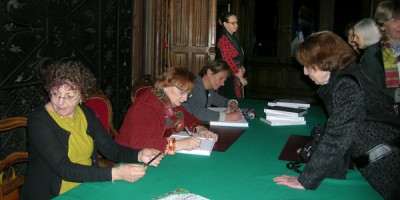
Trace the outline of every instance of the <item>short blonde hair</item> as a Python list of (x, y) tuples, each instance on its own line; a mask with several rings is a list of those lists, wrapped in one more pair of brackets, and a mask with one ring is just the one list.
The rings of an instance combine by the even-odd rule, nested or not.
[(400, 2), (397, 0), (385, 0), (378, 4), (374, 15), (374, 19), (379, 26), (382, 26), (385, 22), (390, 20), (394, 18), (395, 19), (399, 19), (400, 17)]
[(173, 67), (169, 68), (163, 73), (159, 76), (158, 76), (154, 85), (155, 89), (162, 89), (166, 87), (174, 86), (175, 85), (182, 89), (190, 91), (193, 89), (195, 82), (196, 76), (186, 68), (182, 67)]

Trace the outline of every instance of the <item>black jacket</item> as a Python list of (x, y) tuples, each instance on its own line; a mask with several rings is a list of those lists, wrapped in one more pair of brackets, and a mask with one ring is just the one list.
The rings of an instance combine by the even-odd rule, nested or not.
[[(352, 158), (356, 158), (378, 145), (394, 138), (400, 136), (400, 118), (394, 113), (392, 105), (393, 100), (369, 81), (362, 72), (359, 65), (355, 64), (339, 71), (331, 73), (331, 77), (328, 84), (324, 85), (319, 88), (318, 92), (324, 103), (329, 115), (326, 125), (325, 134), (320, 143), (316, 152), (313, 154), (311, 159), (298, 179), (301, 184), (307, 189), (316, 189), (323, 180), (331, 173), (337, 171), (341, 167), (336, 165), (337, 161), (342, 159), (348, 152)], [(368, 165), (360, 170), (362, 174), (367, 180), (380, 194), (386, 198), (390, 198), (396, 193), (399, 195), (400, 176), (398, 172), (398, 166), (400, 166), (400, 151), (396, 152)]]
[(59, 126), (53, 119), (43, 106), (30, 114), (28, 121), (28, 167), (26, 178), (21, 191), (21, 199), (50, 199), (59, 195), (62, 179), (69, 181), (78, 182), (112, 181), (111, 168), (102, 168), (98, 167), (97, 151), (98, 151), (107, 158), (115, 162), (138, 162), (138, 150), (131, 149), (121, 146), (114, 142), (106, 132), (101, 123), (92, 110), (85, 106), (81, 106), (87, 121), (88, 126), (87, 133), (94, 140), (94, 149), (92, 155), (92, 166), (88, 166), (72, 163), (68, 157), (68, 141), (70, 133)]

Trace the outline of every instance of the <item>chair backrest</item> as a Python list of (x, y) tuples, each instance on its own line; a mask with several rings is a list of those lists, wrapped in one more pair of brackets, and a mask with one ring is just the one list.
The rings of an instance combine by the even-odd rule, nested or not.
[(100, 120), (102, 124), (111, 137), (114, 138), (117, 134), (117, 132), (113, 124), (113, 116), (112, 105), (107, 96), (101, 91), (97, 91), (93, 93), (85, 103), (85, 105), (86, 105), (92, 109)]
[(135, 99), (139, 96), (145, 91), (144, 89), (153, 87), (154, 84), (152, 76), (148, 74), (145, 74), (142, 79), (137, 81), (133, 84), (131, 98), (131, 102), (133, 103)]
[[(25, 180), (25, 176), (15, 174), (15, 168), (12, 168), (18, 163), (27, 162), (28, 156), (28, 152), (13, 152), (8, 155), (2, 160), (0, 160), (0, 199), (4, 200), (19, 199), (19, 189), (23, 184)], [(0, 120), (0, 134), (13, 134), (12, 130), (17, 128), (24, 127), (26, 128), (27, 124), (27, 117), (13, 117)], [(7, 178), (4, 177), (7, 176)]]

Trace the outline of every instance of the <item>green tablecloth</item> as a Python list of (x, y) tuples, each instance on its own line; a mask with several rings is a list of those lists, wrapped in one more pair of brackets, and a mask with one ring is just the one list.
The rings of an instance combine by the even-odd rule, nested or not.
[[(277, 159), (289, 135), (293, 134), (308, 135), (315, 124), (323, 124), (326, 118), (321, 108), (314, 105), (305, 116), (308, 125), (272, 127), (256, 119), (248, 120), (249, 126), (244, 134), (225, 152), (212, 152), (211, 157), (180, 154), (172, 156), (165, 156), (158, 168), (149, 167), (145, 176), (139, 182), (131, 183), (125, 181), (85, 183), (58, 197), (58, 199), (151, 199), (178, 188), (183, 188), (200, 195), (212, 199), (316, 199), (382, 199), (379, 195), (367, 182), (357, 170), (348, 170), (347, 180), (325, 179), (316, 191), (299, 190), (275, 184), (273, 178), (284, 174), (291, 175), (298, 175), (285, 167), (286, 162)], [(247, 99), (244, 101), (240, 101), (241, 107), (254, 108), (258, 116), (263, 116), (263, 109), (268, 103), (264, 101)]]

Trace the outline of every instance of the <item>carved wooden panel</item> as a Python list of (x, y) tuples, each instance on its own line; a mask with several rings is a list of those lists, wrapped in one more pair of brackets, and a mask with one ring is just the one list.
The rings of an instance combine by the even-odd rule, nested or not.
[[(121, 124), (127, 103), (130, 99), (132, 39), (132, 1), (118, 0), (87, 0), (71, 1), (49, 0), (1, 0), (0, 5), (0, 112), (0, 118), (15, 116), (26, 116), (35, 109), (48, 101), (48, 97), (42, 88), (42, 76), (46, 70), (47, 64), (51, 61), (71, 57), (77, 57), (94, 73), (98, 80), (98, 85), (107, 95), (111, 100), (113, 106), (115, 125)], [(25, 148), (25, 140), (10, 140), (6, 138), (1, 138), (1, 151), (6, 147), (14, 147)], [(20, 141), (20, 144), (4, 144), (3, 141)]]
[(195, 74), (197, 75), (199, 71), (208, 57), (214, 57), (215, 37), (215, 16), (216, 0), (170, 0), (170, 30), (171, 30), (169, 38), (170, 44), (170, 56), (171, 58), (169, 66), (175, 66), (186, 67)]

